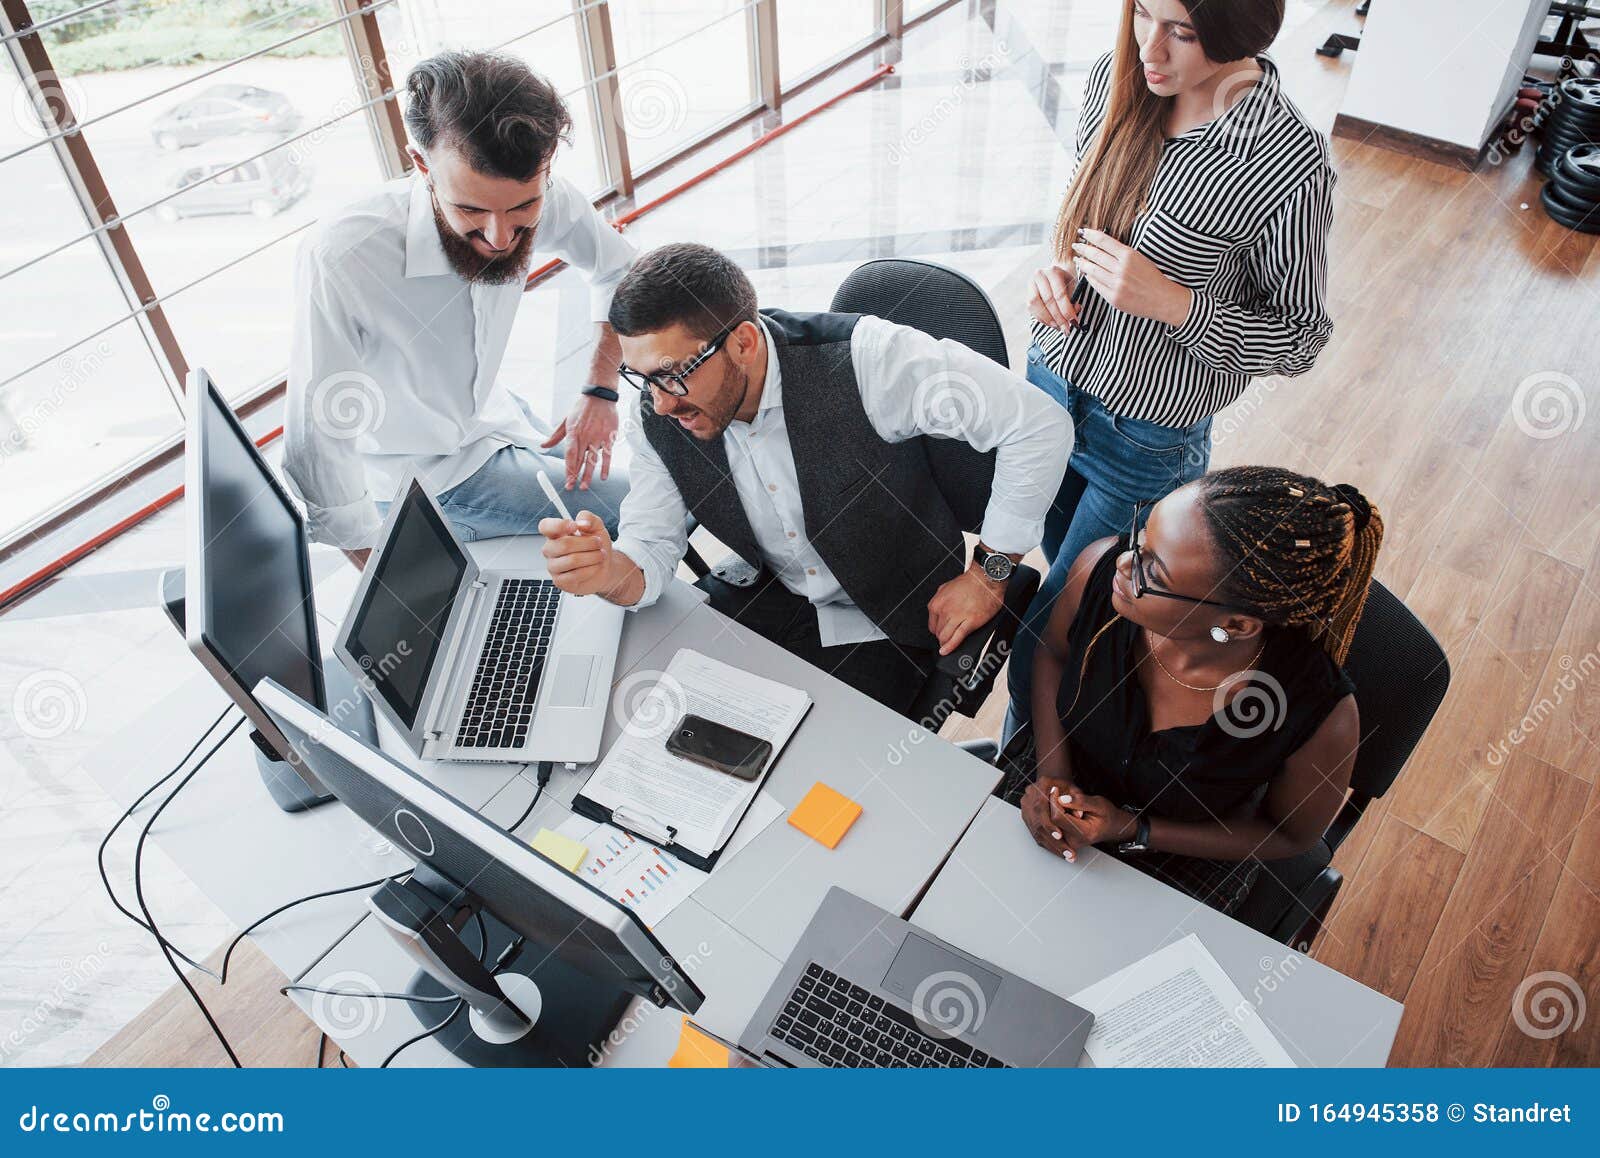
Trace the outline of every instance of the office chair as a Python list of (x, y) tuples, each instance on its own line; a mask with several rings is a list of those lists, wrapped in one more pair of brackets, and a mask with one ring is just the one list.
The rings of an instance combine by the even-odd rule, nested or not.
[[(930, 262), (906, 259), (879, 259), (864, 263), (845, 277), (829, 306), (835, 312), (869, 314), (922, 330), (938, 339), (950, 338), (1009, 368), (1005, 337), (996, 312), (983, 288), (962, 273)], [(974, 631), (955, 652), (941, 658), (907, 714), (934, 732), (953, 711), (972, 716), (987, 698), (1042, 578), (1036, 569), (1022, 563), (1009, 580), (1001, 611), (985, 626)], [(922, 440), (936, 484), (965, 531), (978, 533), (993, 485), (994, 453), (979, 453), (960, 440), (927, 438)], [(707, 575), (706, 564), (696, 554), (685, 561), (697, 578)]]
[[(1303, 953), (1319, 933), (1344, 879), (1331, 865), (1333, 855), (1374, 800), (1384, 795), (1391, 787), (1438, 710), (1451, 681), (1447, 656), (1431, 633), (1400, 600), (1375, 579), (1344, 666), (1354, 685), (1362, 732), (1348, 799), (1318, 843), (1297, 857), (1263, 863), (1262, 871), (1233, 918)], [(999, 762), (998, 745), (986, 739), (960, 745), (983, 759)]]
[(1350, 797), (1316, 846), (1296, 858), (1264, 863), (1262, 873), (1234, 916), (1242, 922), (1304, 953), (1321, 930), (1344, 878), (1329, 862), (1374, 799), (1382, 797), (1391, 787), (1438, 710), (1450, 684), (1449, 658), (1432, 634), (1399, 598), (1374, 579), (1344, 667), (1355, 685), (1361, 728), (1360, 746), (1352, 772)]

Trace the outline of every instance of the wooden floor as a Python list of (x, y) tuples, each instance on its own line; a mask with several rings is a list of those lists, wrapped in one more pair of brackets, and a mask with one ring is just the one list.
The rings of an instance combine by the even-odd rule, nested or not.
[[(1454, 682), (1440, 714), (1392, 792), (1358, 826), (1335, 859), (1347, 882), (1314, 956), (1407, 1005), (1391, 1061), (1398, 1065), (1600, 1065), (1600, 593), (1600, 245), (1553, 223), (1541, 212), (1528, 154), (1474, 174), (1340, 139), (1334, 143), (1339, 178), (1333, 251), (1334, 338), (1313, 372), (1297, 380), (1263, 380), (1216, 423), (1215, 465), (1270, 461), (1359, 486), (1381, 506), (1389, 531), (1377, 573), (1436, 633), (1450, 655)], [(315, 1065), (316, 1030), (273, 989), (283, 981), (260, 959), (222, 994), (209, 984), (248, 1064)], [(174, 990), (91, 1060), (97, 1064), (199, 1064), (219, 1054), (181, 990)], [(1320, 127), (1330, 125), (1349, 67), (1311, 56), (1328, 27), (1349, 28), (1348, 5), (1333, 3), (1328, 17), (1277, 49), (1287, 88)], [(1550, 1037), (1537, 1031), (1561, 994), (1587, 1012), (1581, 1024)], [(1001, 697), (994, 697), (975, 724), (946, 728), (957, 735), (997, 732)]]

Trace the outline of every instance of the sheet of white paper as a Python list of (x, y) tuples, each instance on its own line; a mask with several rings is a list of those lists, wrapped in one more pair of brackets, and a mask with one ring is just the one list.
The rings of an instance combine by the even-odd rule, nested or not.
[(676, 843), (700, 855), (710, 855), (722, 842), (758, 788), (759, 780), (747, 781), (680, 759), (665, 750), (665, 738), (685, 714), (697, 714), (772, 742), (775, 760), (809, 708), (811, 698), (800, 690), (748, 673), (689, 649), (681, 649), (635, 711), (630, 722), (582, 790), (582, 795), (605, 807), (662, 827), (670, 825), (677, 830)]
[(1094, 1013), (1096, 1020), (1084, 1049), (1097, 1067), (1241, 1068), (1292, 1067), (1296, 1065), (1200, 940), (1192, 933), (1074, 995), (1070, 1000)]
[[(585, 845), (590, 850), (575, 874), (636, 913), (647, 926), (654, 927), (706, 880), (710, 874), (683, 863), (669, 853), (611, 825), (574, 815), (554, 830)], [(785, 811), (781, 803), (763, 791), (753, 803), (718, 861), (719, 868)]]

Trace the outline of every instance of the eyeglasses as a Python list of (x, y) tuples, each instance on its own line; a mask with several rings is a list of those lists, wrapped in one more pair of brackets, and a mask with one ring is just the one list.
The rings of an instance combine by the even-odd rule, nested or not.
[(1147, 502), (1137, 502), (1134, 507), (1133, 520), (1128, 533), (1127, 548), (1132, 557), (1132, 585), (1135, 598), (1151, 595), (1185, 603), (1230, 609), (1234, 609), (1232, 605), (1213, 600), (1188, 596), (1155, 588), (1149, 585), (1146, 579), (1142, 557), (1142, 547), (1139, 541), (1143, 513), (1154, 504)]
[(687, 380), (694, 372), (721, 349), (732, 332), (742, 323), (742, 319), (731, 324), (714, 336), (706, 346), (679, 370), (647, 373), (633, 369), (625, 364), (619, 365), (619, 376), (639, 390), (656, 389), (677, 397), (686, 396), (689, 392)]

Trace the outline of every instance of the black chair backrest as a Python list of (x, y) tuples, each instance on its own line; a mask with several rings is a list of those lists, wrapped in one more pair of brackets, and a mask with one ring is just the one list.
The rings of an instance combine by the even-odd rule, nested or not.
[[(834, 295), (830, 308), (836, 312), (869, 314), (918, 329), (938, 339), (953, 339), (1008, 368), (1009, 361), (1003, 330), (991, 301), (981, 286), (957, 271), (930, 262), (908, 259), (877, 259), (861, 265), (847, 276)], [(992, 484), (995, 454), (978, 452), (959, 439), (924, 438), (924, 445), (936, 483), (964, 528), (975, 533), (981, 526)], [(942, 403), (937, 395), (945, 386), (930, 384), (930, 406), (947, 403), (952, 416), (965, 406), (957, 384), (950, 384), (951, 396)]]
[(1450, 683), (1449, 658), (1432, 634), (1399, 598), (1374, 579), (1344, 667), (1355, 685), (1361, 732), (1360, 747), (1352, 774), (1352, 790), (1374, 798), (1382, 796), (1393, 783), (1440, 706)]

